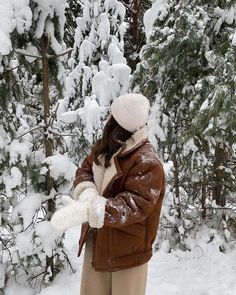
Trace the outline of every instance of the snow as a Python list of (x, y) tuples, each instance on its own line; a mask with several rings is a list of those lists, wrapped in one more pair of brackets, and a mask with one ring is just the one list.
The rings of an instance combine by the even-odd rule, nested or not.
[[(56, 35), (55, 32), (54, 24), (51, 22), (52, 23), (47, 23), (45, 30), (50, 37), (51, 35), (51, 46), (53, 50), (54, 50), (56, 54), (60, 54), (63, 50), (64, 48), (65, 50), (65, 47), (63, 43), (62, 44), (58, 41), (62, 41), (61, 40), (57, 40), (55, 36)], [(63, 57), (60, 57), (59, 60), (62, 59), (63, 61)]]
[(0, 149), (3, 149), (5, 145), (5, 143), (3, 138), (0, 134)]
[(20, 160), (22, 165), (25, 166), (27, 165), (26, 159), (29, 155), (32, 147), (32, 144), (29, 142), (21, 142), (18, 140), (13, 140), (10, 145), (9, 147), (10, 155), (10, 159), (9, 163), (12, 164), (16, 164), (20, 158)]
[(109, 59), (109, 63), (111, 64), (120, 63), (126, 63), (126, 61), (124, 57), (122, 52), (120, 50), (118, 44), (115, 43), (117, 42), (114, 42), (110, 44), (108, 48), (108, 52), (107, 54)]
[(202, 104), (199, 110), (200, 112), (206, 110), (209, 106), (209, 101), (207, 98)]
[(78, 118), (78, 114), (77, 111), (69, 111), (65, 112), (62, 112), (59, 117), (59, 113), (58, 116), (59, 120), (63, 121), (66, 124), (70, 124), (76, 122)]
[(28, 256), (26, 255), (31, 255), (33, 254), (32, 247), (32, 241), (33, 237), (32, 236), (32, 232), (30, 231), (24, 231), (20, 233), (19, 232), (16, 238), (16, 246), (18, 250), (20, 256), (23, 257)]
[(6, 33), (1, 31), (0, 29), (0, 54), (5, 55), (6, 55), (10, 52), (12, 48), (10, 40)]
[[(7, 267), (7, 264), (5, 263), (1, 263), (0, 261), (0, 289), (4, 287), (5, 276), (5, 272)], [(1, 247), (0, 249), (1, 251)]]
[(37, 28), (35, 32), (35, 37), (39, 39), (42, 35), (44, 31), (46, 20), (48, 16), (52, 18), (54, 14), (55, 13), (59, 18), (59, 22), (61, 27), (65, 26), (64, 25), (65, 19), (64, 13), (66, 5), (66, 0), (33, 0), (33, 2), (34, 2), (38, 5), (37, 12), (34, 16), (34, 19), (38, 19), (38, 23)]
[(129, 84), (129, 80), (131, 71), (129, 67), (125, 64), (121, 63), (116, 63), (110, 66), (107, 61), (100, 61), (99, 65), (100, 69), (94, 76), (92, 82), (92, 90), (98, 99), (100, 106), (109, 106), (112, 100), (120, 94), (126, 94)]
[(111, 80), (110, 89), (112, 90), (113, 94), (113, 98), (126, 93), (129, 85), (129, 81), (131, 70), (126, 64), (122, 64), (120, 63), (118, 64), (114, 64), (109, 67), (108, 71), (110, 76), (111, 76)]
[(6, 289), (5, 294), (6, 295), (32, 295), (34, 294), (34, 290), (23, 286), (18, 285), (20, 284), (15, 283), (11, 285), (11, 287)]
[(24, 228), (26, 228), (32, 223), (36, 210), (38, 210), (40, 207), (42, 202), (42, 198), (40, 194), (36, 193), (33, 193), (28, 196), (24, 197), (13, 209), (11, 217), (13, 221), (17, 221), (18, 216), (23, 218), (23, 224)]
[(3, 174), (3, 182), (5, 185), (6, 189), (6, 193), (10, 198), (13, 195), (12, 190), (14, 188), (21, 185), (22, 178), (22, 174), (18, 168), (16, 167), (12, 167), (10, 171), (10, 175), (7, 175)]
[[(161, 249), (155, 252), (149, 263), (146, 295), (216, 295), (236, 295), (236, 280), (235, 282), (236, 268), (235, 264), (236, 258), (236, 249), (226, 254), (220, 252), (218, 247), (222, 244), (222, 239), (218, 236), (215, 230), (203, 226), (195, 238), (190, 238), (188, 243), (192, 250), (190, 251), (172, 250), (172, 253), (167, 253), (165, 243), (163, 243)], [(73, 227), (66, 232), (65, 243), (72, 265), (76, 272), (72, 273), (69, 269), (62, 271), (56, 278), (53, 285), (42, 290), (38, 295), (55, 295), (78, 294), (80, 286), (83, 256), (84, 250), (78, 259), (77, 255), (80, 227)], [(15, 284), (6, 287), (6, 295), (13, 295), (20, 294), (23, 287), (17, 289)], [(32, 294), (30, 289), (25, 289), (25, 293), (22, 294)], [(214, 238), (210, 243), (210, 237), (214, 234)]]
[(113, 15), (114, 16), (119, 16), (121, 20), (121, 22), (123, 22), (125, 17), (125, 14), (126, 10), (123, 4), (120, 2), (116, 0), (105, 0), (106, 13), (109, 9), (112, 9)]
[(234, 34), (233, 33), (230, 37), (232, 41), (232, 45), (235, 46), (236, 46), (236, 28)]
[(214, 12), (215, 16), (219, 17), (219, 18), (215, 25), (214, 30), (216, 34), (218, 34), (223, 23), (225, 22), (229, 25), (232, 25), (235, 21), (236, 23), (236, 3), (229, 8), (227, 8), (224, 10), (219, 7), (216, 7), (214, 10)]
[[(70, 181), (74, 179), (75, 172), (77, 168), (66, 155), (55, 154), (57, 155), (50, 156), (46, 158), (43, 162), (43, 163), (47, 163), (49, 165), (50, 175), (56, 180), (61, 177), (62, 178)], [(45, 173), (45, 171), (41, 170), (41, 174)]]
[(27, 0), (11, 0), (9, 1), (1, 1), (0, 6), (0, 55), (7, 55), (11, 52), (12, 48), (11, 40), (10, 39), (10, 35), (16, 27), (17, 32), (21, 34), (30, 28), (31, 25), (32, 15), (31, 9), (28, 7), (29, 1)]
[(99, 24), (97, 30), (98, 37), (100, 42), (103, 41), (107, 41), (109, 39), (110, 35), (110, 23), (108, 17), (106, 13), (102, 13), (100, 16), (100, 19)]
[(80, 58), (80, 62), (82, 63), (88, 61), (86, 60), (90, 61), (91, 60), (93, 55), (96, 50), (96, 46), (93, 43), (86, 39), (86, 40), (83, 41), (80, 47), (80, 52), (79, 50)]
[(94, 128), (97, 129), (100, 127), (101, 122), (100, 120), (102, 111), (104, 111), (99, 106), (97, 102), (94, 98), (95, 97), (89, 97), (85, 99), (84, 105), (83, 107), (78, 109), (78, 114), (83, 123), (85, 127), (83, 131), (85, 137), (91, 144), (93, 141), (93, 132)]
[(10, 38), (10, 34), (13, 30), (14, 28), (14, 24), (12, 23), (13, 15), (13, 8), (10, 2), (6, 1), (1, 1), (0, 4), (0, 54), (5, 55), (9, 54), (12, 48)]
[(152, 35), (153, 30), (153, 26), (156, 20), (163, 20), (167, 15), (169, 11), (170, 7), (171, 6), (167, 3), (170, 1), (166, 0), (158, 0), (153, 3), (152, 7), (145, 12), (143, 20), (144, 20), (145, 32), (147, 39)]
[(184, 156), (188, 156), (190, 151), (196, 152), (198, 151), (198, 147), (194, 144), (194, 142), (193, 138), (189, 139), (184, 145), (183, 150), (183, 154)]
[(156, 138), (159, 138), (159, 140), (164, 141), (166, 138), (164, 130), (161, 127), (160, 121), (161, 117), (161, 111), (160, 107), (161, 95), (158, 95), (157, 93), (155, 103), (151, 105), (149, 117), (148, 122), (148, 134), (150, 141), (153, 145), (156, 150), (158, 150), (158, 146)]
[[(55, 241), (58, 238), (59, 232), (54, 229), (49, 221), (44, 221), (35, 223), (35, 232), (30, 227), (21, 232), (17, 234), (16, 239), (16, 248), (18, 252), (18, 258), (22, 259), (36, 254), (40, 257), (40, 256), (45, 257), (45, 255), (50, 256), (56, 245)], [(32, 244), (32, 239), (34, 241)], [(43, 249), (43, 254), (42, 252)]]
[(17, 32), (20, 34), (22, 34), (30, 29), (32, 22), (32, 12), (29, 6), (29, 0), (11, 0), (14, 10), (16, 25)]
[(213, 70), (216, 66), (216, 58), (213, 51), (211, 49), (210, 51), (206, 51), (205, 54), (205, 56), (208, 62), (208, 64)]
[[(109, 85), (111, 85), (111, 78), (107, 75), (106, 75), (105, 71), (101, 70), (95, 74), (93, 78), (92, 85), (93, 92), (99, 100), (99, 104), (102, 105), (109, 105), (109, 103), (111, 95), (111, 91)], [(106, 61), (103, 62), (106, 63)]]
[(42, 222), (38, 222), (35, 226), (35, 230), (36, 234), (39, 238), (42, 243), (42, 246), (44, 250), (46, 255), (50, 256), (52, 252), (52, 248), (53, 250), (55, 247), (55, 240), (58, 236), (58, 232), (54, 230), (50, 222), (48, 221), (44, 221)]

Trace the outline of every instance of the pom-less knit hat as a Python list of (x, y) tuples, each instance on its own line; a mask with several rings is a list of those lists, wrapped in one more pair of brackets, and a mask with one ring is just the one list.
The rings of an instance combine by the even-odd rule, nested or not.
[(147, 123), (150, 105), (149, 100), (144, 96), (140, 94), (134, 93), (129, 93), (131, 94), (126, 94), (118, 97), (112, 102), (111, 107), (111, 113), (120, 126), (129, 131), (134, 132), (145, 125)]

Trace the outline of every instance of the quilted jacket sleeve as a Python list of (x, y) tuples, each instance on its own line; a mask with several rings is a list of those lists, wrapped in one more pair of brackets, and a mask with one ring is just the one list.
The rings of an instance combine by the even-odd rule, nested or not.
[(113, 198), (109, 198), (106, 203), (105, 216), (104, 225), (110, 227), (118, 227), (116, 228), (127, 226), (131, 224), (139, 222), (145, 219), (153, 209), (160, 195), (165, 193), (164, 192), (165, 181), (163, 167), (157, 158), (149, 157), (144, 161), (138, 162), (130, 171), (124, 186), (124, 190)]

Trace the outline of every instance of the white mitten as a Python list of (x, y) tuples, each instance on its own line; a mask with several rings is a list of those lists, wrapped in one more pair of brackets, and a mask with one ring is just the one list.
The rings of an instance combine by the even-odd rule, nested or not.
[(80, 195), (84, 190), (88, 188), (92, 188), (96, 189), (96, 184), (91, 181), (83, 181), (81, 182), (75, 186), (75, 187), (72, 193), (72, 197), (74, 200), (78, 200), (80, 196)]
[(62, 230), (64, 231), (69, 228), (73, 226), (82, 224), (83, 223), (88, 221), (88, 204), (85, 202), (74, 201), (73, 199), (68, 196), (62, 196), (62, 201), (66, 206), (63, 208), (55, 212), (50, 221), (53, 227), (57, 229), (58, 230)]
[(95, 228), (99, 228), (103, 227), (104, 223), (105, 215), (106, 198), (100, 195), (97, 189), (91, 188), (87, 188), (81, 193), (79, 198), (80, 202), (82, 202), (87, 205), (88, 211), (88, 221), (90, 226)]

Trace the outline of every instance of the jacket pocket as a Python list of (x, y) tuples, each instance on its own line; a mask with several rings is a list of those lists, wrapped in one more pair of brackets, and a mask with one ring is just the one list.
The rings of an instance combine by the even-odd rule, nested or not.
[(146, 226), (143, 222), (141, 223), (137, 223), (130, 225), (126, 227), (118, 228), (113, 228), (112, 230), (113, 244), (113, 253), (114, 257), (120, 257), (129, 255), (137, 252), (137, 253), (144, 250), (146, 245), (145, 246), (146, 240), (145, 242), (146, 230)]

